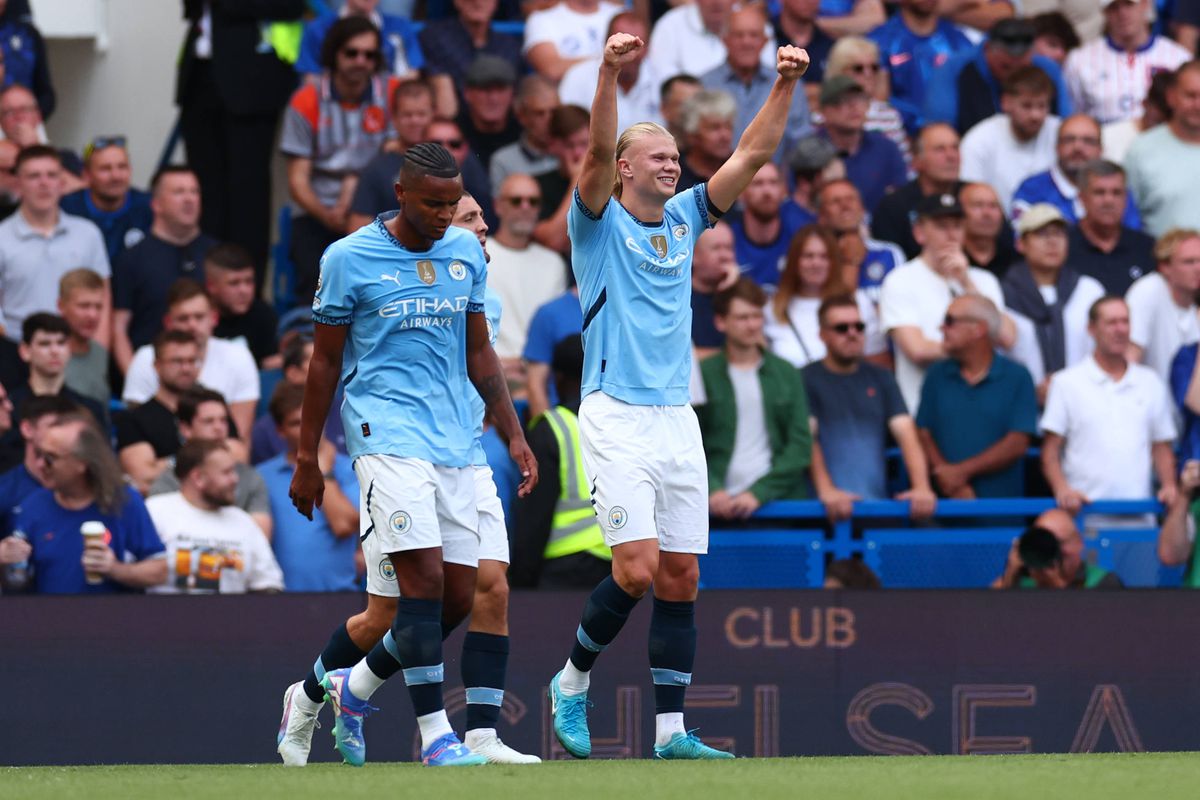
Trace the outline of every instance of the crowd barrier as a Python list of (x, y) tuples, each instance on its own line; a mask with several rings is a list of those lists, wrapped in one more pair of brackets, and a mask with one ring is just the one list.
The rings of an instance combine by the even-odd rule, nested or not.
[[(742, 756), (1198, 750), (1200, 741), (1200, 592), (1134, 590), (1125, 592), (957, 592), (714, 591), (701, 594), (697, 610), (699, 650), (687, 703), (687, 721), (706, 740)], [(0, 713), (0, 764), (179, 763), (272, 763), (283, 690), (306, 673), (332, 630), (363, 606), (360, 595), (341, 594), (220, 597), (16, 597), (0, 599), (0, 661), (11, 688)], [(551, 733), (544, 687), (568, 654), (586, 594), (514, 591), (511, 606), (512, 652), (499, 732), (513, 747), (549, 758), (567, 759)], [(654, 700), (646, 656), (649, 603), (642, 602), (617, 641), (601, 656), (592, 678), (590, 719), (596, 758), (648, 757), (653, 741)], [(412, 760), (416, 744), (414, 719), (403, 681), (393, 679), (371, 701), (380, 708), (365, 725), (371, 761)], [(462, 732), (461, 630), (445, 644), (446, 698), (453, 724)], [(334, 760), (328, 707), (313, 741), (313, 761)]]
[[(742, 527), (711, 531), (709, 555), (701, 557), (701, 581), (704, 588), (821, 588), (827, 560), (858, 556), (877, 573), (886, 588), (984, 588), (1002, 572), (1012, 540), (1020, 534), (1029, 519), (1055, 505), (1051, 498), (1023, 499), (939, 500), (933, 520), (913, 524), (907, 501), (867, 501), (855, 503), (852, 519), (828, 524), (823, 504), (816, 501), (779, 501), (766, 504)], [(1084, 538), (1087, 557), (1101, 567), (1117, 573), (1128, 587), (1178, 587), (1184, 570), (1162, 566), (1157, 555), (1157, 526), (1148, 523), (1148, 516), (1162, 513), (1162, 506), (1155, 499), (1098, 501), (1084, 508), (1077, 521)]]

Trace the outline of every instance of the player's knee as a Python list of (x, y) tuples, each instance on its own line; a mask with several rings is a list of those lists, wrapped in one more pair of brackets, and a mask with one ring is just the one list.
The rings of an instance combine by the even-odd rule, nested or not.
[(698, 559), (694, 557), (686, 558), (667, 557), (662, 559), (659, 570), (658, 581), (658, 589), (666, 590), (671, 596), (686, 595), (692, 595), (698, 586), (700, 573)]
[(655, 573), (654, 565), (641, 561), (634, 561), (614, 567), (614, 578), (619, 586), (627, 593), (634, 597), (641, 597), (647, 593), (653, 584)]

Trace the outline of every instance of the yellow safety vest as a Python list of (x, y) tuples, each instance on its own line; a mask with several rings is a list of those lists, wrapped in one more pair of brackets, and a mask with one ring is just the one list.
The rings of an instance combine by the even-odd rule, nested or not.
[(611, 549), (606, 545), (591, 502), (582, 455), (577, 416), (568, 409), (560, 406), (546, 412), (543, 416), (551, 428), (559, 448), (560, 492), (552, 522), (552, 530), (544, 552), (544, 559), (559, 558), (583, 552), (605, 560), (612, 560)]

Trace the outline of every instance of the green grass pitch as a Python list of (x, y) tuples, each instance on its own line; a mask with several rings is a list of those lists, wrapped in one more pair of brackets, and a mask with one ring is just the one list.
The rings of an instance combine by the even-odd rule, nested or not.
[(579, 800), (583, 798), (667, 800), (801, 798), (816, 800), (937, 800), (944, 798), (983, 800), (994, 798), (1084, 800), (1196, 798), (1200, 784), (1200, 754), (1159, 754), (738, 759), (733, 762), (669, 763), (644, 760), (552, 763), (525, 767), (494, 766), (435, 770), (412, 764), (370, 764), (360, 770), (328, 763), (295, 770), (273, 765), (135, 766), (48, 768), (0, 768), (0, 798), (31, 800), (162, 798), (166, 800), (218, 799), (285, 800), (390, 797), (436, 800), (447, 798)]

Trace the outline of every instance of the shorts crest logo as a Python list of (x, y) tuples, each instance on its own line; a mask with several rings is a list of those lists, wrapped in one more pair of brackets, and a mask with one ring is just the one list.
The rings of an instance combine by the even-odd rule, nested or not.
[(455, 260), (448, 265), (448, 271), (451, 277), (455, 280), (462, 281), (466, 276), (466, 269), (464, 265), (461, 261)]
[(657, 234), (650, 237), (650, 242), (656, 252), (660, 258), (666, 258), (668, 251), (668, 243), (666, 237), (660, 234)]
[(390, 516), (389, 523), (390, 527), (393, 532), (399, 535), (403, 535), (409, 531), (411, 527), (411, 517), (407, 512), (401, 511), (397, 511)]
[(389, 558), (385, 557), (379, 562), (378, 569), (381, 577), (389, 581), (395, 579), (395, 569)]
[(432, 260), (418, 260), (416, 266), (418, 276), (423, 283), (427, 285), (432, 285), (436, 279), (436, 274)]
[(615, 506), (610, 511), (608, 516), (609, 518), (610, 527), (614, 529), (620, 529), (624, 527), (627, 522), (627, 512), (622, 506)]

